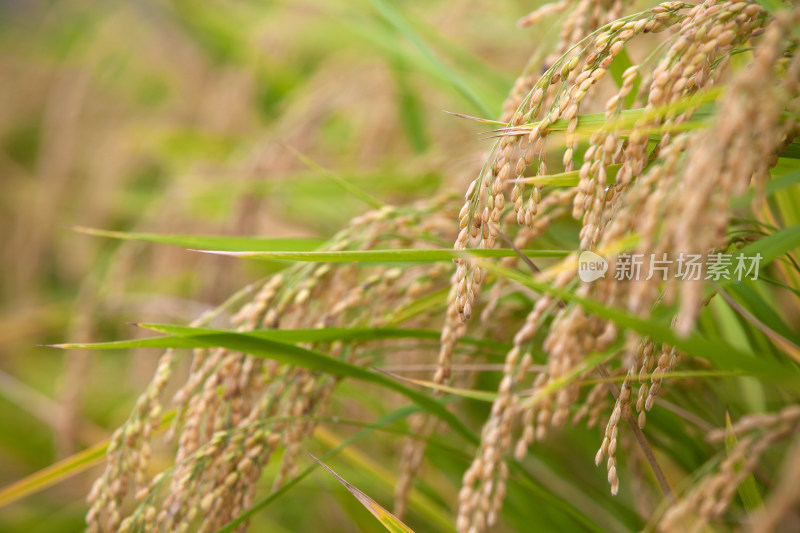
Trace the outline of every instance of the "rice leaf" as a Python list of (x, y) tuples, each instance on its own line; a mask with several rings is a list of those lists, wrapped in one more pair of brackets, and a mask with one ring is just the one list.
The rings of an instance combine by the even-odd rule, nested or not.
[[(394, 328), (322, 328), (318, 329), (291, 329), (257, 330), (238, 333), (260, 339), (267, 339), (287, 343), (346, 341), (368, 341), (388, 339), (418, 339), (439, 341), (441, 335), (439, 331), (418, 329)], [(218, 330), (197, 327), (191, 327), (192, 335), (168, 336), (95, 343), (71, 343), (48, 345), (52, 347), (66, 349), (119, 349), (142, 348), (195, 348), (197, 343), (191, 340), (194, 335), (215, 334)], [(458, 342), (495, 349), (499, 344), (494, 341), (464, 337)], [(163, 324), (138, 323), (137, 326), (147, 329), (158, 330), (174, 327), (182, 327)], [(183, 342), (185, 346), (176, 346)]]
[[(538, 185), (558, 186), (573, 187), (578, 186), (580, 179), (580, 170), (575, 170), (567, 172), (555, 174), (539, 176), (533, 176), (508, 180), (510, 182), (519, 182)], [(607, 172), (607, 184), (616, 184), (615, 178), (622, 165), (620, 164), (613, 164), (608, 167)]]
[(74, 226), (72, 230), (89, 235), (118, 239), (174, 245), (194, 249), (209, 249), (229, 251), (269, 251), (273, 250), (292, 251), (313, 251), (326, 242), (320, 239), (298, 238), (261, 238), (230, 236), (188, 235), (126, 232), (105, 230), (79, 226)]
[[(747, 245), (739, 251), (741, 254), (747, 257), (754, 257), (759, 253), (761, 256), (760, 267), (762, 268), (796, 248), (800, 247), (800, 223), (778, 231)], [(734, 271), (735, 265), (731, 264), (728, 269), (728, 277), (732, 277)], [(732, 282), (731, 280), (720, 279), (719, 284), (724, 286)]]
[[(764, 193), (768, 197), (774, 195), (785, 189), (800, 183), (800, 169), (774, 178), (767, 182)], [(755, 196), (755, 192), (751, 187), (746, 194), (732, 201), (732, 206), (736, 208), (746, 207), (752, 201)]]
[(291, 146), (285, 145), (286, 148), (306, 166), (324, 176), (341, 187), (343, 189), (373, 208), (376, 209), (383, 207), (383, 203), (359, 187), (335, 173), (323, 167)]
[[(445, 408), (442, 403), (428, 396), (401, 384), (379, 373), (330, 357), (319, 352), (282, 342), (260, 337), (252, 332), (239, 332), (179, 326), (149, 325), (149, 329), (174, 337), (164, 338), (163, 344), (172, 344), (172, 346), (159, 345), (159, 347), (190, 348), (212, 348), (219, 347), (285, 363), (342, 377), (347, 377), (376, 384), (400, 393), (446, 423), (469, 442), (477, 444), (478, 439), (462, 421)], [(75, 348), (77, 345), (56, 345), (60, 348)]]
[[(483, 249), (465, 250), (443, 249), (408, 249), (374, 250), (320, 251), (241, 251), (203, 250), (197, 249), (198, 252), (262, 260), (277, 260), (319, 262), (420, 262), (443, 261), (461, 257), (509, 257), (516, 256), (516, 251), (509, 249)], [(523, 250), (528, 257), (566, 257), (570, 252), (559, 250)]]
[[(750, 473), (738, 487), (738, 493), (748, 513), (752, 513), (764, 506), (756, 485), (754, 476)], [(730, 454), (737, 444), (738, 440), (732, 430), (732, 424), (730, 414), (726, 411), (725, 420), (725, 443), (727, 452)], [(734, 464), (734, 471), (738, 472), (742, 467), (743, 459)]]
[(458, 388), (423, 380), (414, 379), (377, 369), (377, 370), (390, 377), (424, 387), (462, 397), (487, 402), (492, 402), (496, 400), (498, 395), (494, 392)]
[(427, 60), (444, 78), (449, 80), (459, 93), (468, 101), (478, 109), (483, 116), (495, 116), (487, 104), (455, 73), (441, 62), (434, 52), (429, 48), (419, 36), (406, 22), (396, 9), (395, 4), (382, 0), (369, 0), (375, 10)]
[[(429, 531), (437, 530), (449, 533), (455, 533), (450, 506), (437, 494), (426, 491), (421, 487), (411, 487), (408, 500), (408, 508), (425, 521)], [(361, 450), (357, 447), (351, 446), (341, 451), (341, 457), (343, 461), (360, 471), (369, 473), (369, 479), (391, 491), (398, 485), (398, 472), (389, 464), (383, 462), (368, 451)], [(454, 447), (445, 445), (441, 442), (412, 433), (410, 429), (404, 433), (407, 437), (424, 441), (426, 445), (438, 451), (444, 451), (463, 460), (468, 460), (468, 455)], [(314, 439), (329, 449), (338, 446), (343, 439), (325, 427), (319, 427), (314, 434)]]
[[(104, 460), (110, 441), (107, 439), (86, 449), (76, 453), (12, 483), (0, 489), (0, 507), (5, 506), (62, 482), (88, 469)], [(176, 413), (172, 410), (163, 414), (159, 427), (154, 429), (156, 433), (166, 429)]]
[(623, 87), (623, 75), (625, 71), (633, 65), (633, 64), (626, 50), (622, 49), (615, 57), (613, 62), (609, 66), (608, 71), (618, 88)]
[(407, 140), (410, 146), (417, 154), (424, 153), (431, 145), (426, 130), (426, 122), (424, 114), (424, 107), (419, 95), (408, 76), (408, 71), (396, 62), (392, 69), (393, 78), (397, 92), (397, 100), (398, 116)]
[(53, 464), (0, 489), (0, 508), (33, 494), (39, 492), (87, 469), (103, 460), (105, 456), (110, 441), (106, 440)]
[(320, 465), (331, 474), (361, 503), (372, 515), (376, 517), (387, 530), (393, 533), (413, 533), (413, 531), (401, 521), (360, 490), (345, 480), (319, 459), (309, 453), (310, 456)]
[(398, 309), (394, 312), (394, 316), (390, 320), (388, 325), (396, 325), (401, 324), (414, 317), (420, 314), (438, 307), (443, 308), (447, 305), (447, 298), (450, 288), (444, 288), (426, 295), (413, 301), (406, 306)]
[(787, 7), (781, 0), (756, 0), (765, 10), (771, 13), (774, 13), (783, 9)]

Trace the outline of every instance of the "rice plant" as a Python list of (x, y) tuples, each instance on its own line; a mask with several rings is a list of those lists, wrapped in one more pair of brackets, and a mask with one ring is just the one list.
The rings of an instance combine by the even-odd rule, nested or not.
[[(104, 456), (104, 466), (87, 495), (87, 531), (246, 531), (252, 520), (272, 514), (285, 530), (339, 530), (345, 526), (281, 514), (276, 503), (334, 516), (324, 505), (305, 502), (327, 489), (303, 484), (306, 478), (342, 484), (353, 502), (373, 513), (375, 527), (398, 531), (794, 531), (800, 523), (799, 282), (800, 217), (797, 121), (800, 103), (799, 9), (789, 3), (707, 0), (701, 3), (568, 0), (542, 5), (518, 21), (519, 33), (558, 27), (558, 37), (545, 54), (536, 46), (495, 117), (476, 91), (438, 57), (396, 5), (376, 0), (368, 5), (422, 60), (474, 112), (450, 114), (448, 124), (478, 124), (485, 133), (471, 173), (423, 199), (389, 203), (290, 146), (280, 151), (330, 180), (367, 209), (324, 242), (247, 237), (229, 238), (80, 229), (99, 237), (182, 245), (197, 252), (197, 259), (269, 264), (271, 272), (185, 325), (138, 323), (153, 336), (111, 342), (56, 344), (67, 349), (162, 349), (156, 370), (125, 421), (88, 461)], [(49, 484), (34, 476), (0, 492), (1, 505)], [(344, 439), (339, 424), (363, 428)], [(79, 469), (76, 457), (64, 471)]]

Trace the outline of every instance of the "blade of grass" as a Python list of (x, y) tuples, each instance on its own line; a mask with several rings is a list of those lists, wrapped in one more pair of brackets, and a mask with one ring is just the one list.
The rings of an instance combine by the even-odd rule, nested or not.
[[(749, 244), (740, 250), (741, 254), (747, 257), (754, 257), (759, 253), (761, 256), (760, 266), (763, 267), (794, 249), (800, 247), (800, 223), (780, 230), (756, 241)], [(728, 278), (732, 279), (721, 279), (718, 285), (725, 286), (732, 282), (735, 265), (731, 264), (727, 270)]]
[(260, 337), (251, 333), (231, 332), (222, 330), (202, 329), (199, 335), (196, 328), (177, 326), (152, 325), (148, 328), (163, 334), (175, 336), (174, 348), (185, 348), (192, 344), (196, 347), (214, 348), (219, 347), (318, 371), (341, 377), (348, 377), (376, 384), (398, 392), (442, 420), (469, 442), (477, 444), (477, 438), (462, 421), (445, 408), (442, 403), (426, 395), (405, 386), (383, 375), (309, 349)]
[[(778, 379), (797, 379), (799, 369), (795, 366), (787, 366), (774, 361), (732, 348), (723, 341), (713, 338), (706, 338), (695, 333), (686, 337), (680, 337), (668, 326), (662, 324), (652, 318), (644, 319), (630, 314), (622, 310), (606, 306), (590, 299), (577, 296), (570, 290), (557, 288), (517, 271), (500, 267), (487, 262), (482, 263), (489, 270), (520, 283), (536, 291), (553, 294), (567, 301), (573, 301), (596, 315), (676, 347), (690, 354), (710, 361), (722, 369), (743, 371), (757, 375), (768, 375)], [(800, 224), (784, 229), (756, 241), (742, 248), (741, 253), (748, 258), (761, 254), (761, 267), (766, 265), (800, 245)], [(722, 286), (732, 283), (731, 279), (722, 279), (717, 283)], [(728, 278), (735, 278), (732, 275), (735, 264), (730, 264)]]
[(719, 293), (726, 303), (761, 332), (783, 351), (800, 363), (800, 347), (767, 326), (754, 315), (741, 306), (736, 300), (724, 291), (720, 289)]
[(444, 288), (429, 294), (413, 301), (403, 308), (398, 309), (388, 323), (389, 326), (401, 324), (414, 317), (420, 314), (438, 307), (443, 308), (447, 305), (447, 299), (450, 288)]
[[(768, 197), (776, 194), (785, 189), (800, 183), (800, 171), (795, 171), (772, 179), (766, 184), (764, 193)], [(755, 190), (749, 189), (746, 194), (741, 197), (734, 199), (730, 204), (736, 208), (742, 208), (748, 206), (755, 196)]]
[[(466, 250), (444, 249), (410, 249), (376, 250), (320, 251), (250, 251), (244, 252), (238, 251), (206, 250), (194, 249), (198, 252), (262, 260), (276, 260), (322, 262), (420, 262), (443, 261), (461, 257), (510, 257), (516, 255), (514, 251), (509, 249), (482, 249)], [(525, 250), (526, 255), (533, 257), (565, 257), (570, 252), (559, 250)]]
[(786, 8), (786, 4), (785, 4), (779, 0), (756, 0), (758, 4), (759, 4), (766, 10), (771, 13), (776, 13), (776, 12)]
[(399, 61), (395, 61), (392, 67), (393, 78), (397, 92), (396, 103), (398, 110), (398, 116), (408, 143), (415, 153), (420, 154), (428, 150), (430, 143), (426, 129), (426, 122), (424, 112), (424, 106), (421, 100), (421, 96), (414, 86), (408, 72)]
[[(574, 187), (578, 185), (580, 180), (579, 173), (579, 169), (574, 171), (540, 176), (533, 176), (514, 179), (507, 181), (542, 185), (555, 186)], [(619, 164), (609, 165), (607, 172), (607, 184), (616, 184), (615, 178), (622, 165)]]
[[(763, 503), (758, 491), (753, 474), (749, 474), (738, 487), (738, 493), (748, 513), (752, 513), (763, 507)], [(725, 419), (725, 442), (726, 450), (730, 455), (737, 444), (738, 440), (732, 430), (732, 424), (729, 412), (726, 412)], [(744, 460), (743, 458), (734, 465), (734, 470), (738, 472), (742, 467)]]
[(308, 452), (307, 452), (310, 457), (337, 479), (359, 502), (389, 531), (395, 533), (415, 533), (395, 516), (389, 512), (362, 491), (345, 480), (323, 462)]
[[(0, 508), (64, 481), (69, 478), (87, 470), (100, 462), (105, 458), (109, 443), (108, 439), (82, 451), (72, 455), (0, 489)], [(164, 430), (169, 426), (176, 412), (172, 410), (164, 414), (158, 427), (153, 430), (157, 433)]]
[[(261, 339), (265, 339), (288, 343), (344, 341), (366, 341), (390, 339), (422, 339), (440, 341), (440, 331), (417, 329), (391, 328), (323, 328), (317, 329), (258, 330), (239, 333)], [(218, 330), (196, 327), (187, 328), (181, 335), (114, 341), (103, 343), (70, 343), (47, 345), (50, 347), (66, 349), (118, 349), (141, 348), (195, 348), (197, 343), (190, 340), (193, 336), (214, 335)], [(465, 337), (459, 341), (466, 344), (494, 348), (498, 344), (488, 340)], [(165, 324), (138, 323), (134, 325), (147, 329), (158, 330), (174, 327), (184, 327)], [(191, 335), (187, 333), (190, 329), (193, 333)], [(175, 346), (183, 342), (184, 346)]]
[(770, 328), (795, 344), (800, 345), (800, 339), (776, 312), (776, 308), (767, 301), (769, 297), (768, 293), (763, 295), (758, 289), (764, 286), (759, 287), (761, 278), (758, 283), (737, 283), (727, 286), (726, 290), (740, 302), (753, 314), (761, 321)]
[(319, 239), (295, 238), (257, 238), (233, 236), (189, 235), (145, 233), (114, 231), (98, 229), (74, 225), (71, 229), (77, 232), (89, 235), (118, 239), (174, 245), (194, 249), (210, 249), (230, 251), (269, 251), (273, 250), (294, 251), (311, 251), (316, 249), (326, 241)]
[(457, 75), (440, 61), (434, 53), (405, 21), (392, 4), (383, 0), (369, 0), (379, 14), (401, 35), (433, 66), (447, 79), (449, 80), (461, 95), (478, 109), (483, 116), (494, 116), (488, 105)]
[(402, 376), (376, 368), (376, 370), (392, 378), (420, 386), (462, 397), (491, 403), (496, 400), (498, 396), (496, 392), (457, 388), (424, 380), (419, 380)]
[[(418, 489), (412, 487), (409, 497), (409, 510), (413, 510), (427, 521), (427, 525), (448, 532), (454, 532), (455, 530), (449, 507), (446, 502), (440, 499), (436, 501)], [(385, 467), (367, 453), (352, 446), (341, 451), (342, 459), (363, 472), (369, 472), (370, 479), (374, 479), (391, 491), (397, 486), (397, 475), (390, 467)], [(324, 427), (318, 429), (313, 436), (324, 445), (331, 448), (337, 446), (342, 439)], [(439, 443), (406, 431), (406, 437), (419, 439), (436, 449), (443, 449)], [(451, 447), (450, 453), (454, 453)], [(469, 460), (466, 456), (463, 460)]]
[(288, 145), (284, 145), (292, 154), (308, 167), (326, 177), (346, 191), (375, 209), (380, 209), (384, 204), (376, 198), (344, 178), (333, 172), (321, 166), (311, 159), (294, 148)]
[(110, 441), (106, 440), (68, 457), (0, 489), (0, 507), (7, 505), (52, 486), (90, 468), (104, 459)]
[[(576, 134), (583, 137), (600, 130), (617, 132), (624, 138), (638, 121), (647, 121), (661, 119), (673, 113), (678, 113), (693, 108), (697, 108), (690, 119), (676, 127), (668, 124), (656, 126), (647, 130), (653, 141), (659, 141), (661, 133), (688, 131), (708, 126), (710, 121), (716, 114), (715, 101), (724, 93), (722, 88), (714, 88), (677, 102), (651, 109), (639, 108), (623, 110), (618, 119), (610, 121), (606, 118), (604, 113), (598, 113), (579, 115)], [(495, 134), (494, 136), (529, 134), (532, 129), (538, 126), (538, 121), (513, 127), (508, 127), (486, 132)], [(799, 157), (800, 140), (794, 140), (780, 155), (788, 159), (795, 159)], [(566, 132), (570, 122), (561, 118), (548, 125), (547, 130), (551, 132)]]

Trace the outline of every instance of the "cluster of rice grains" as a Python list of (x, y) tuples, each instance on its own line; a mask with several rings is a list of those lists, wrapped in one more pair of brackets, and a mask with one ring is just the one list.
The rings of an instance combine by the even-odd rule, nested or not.
[[(708, 439), (713, 442), (721, 442), (727, 439), (737, 439), (726, 457), (720, 461), (717, 469), (696, 482), (683, 500), (668, 509), (660, 524), (662, 530), (672, 532), (694, 531), (700, 531), (724, 513), (742, 482), (756, 470), (759, 460), (771, 445), (796, 435), (800, 432), (800, 405), (791, 405), (778, 413), (746, 415), (728, 430), (716, 430), (709, 433)], [(753, 530), (760, 532), (776, 531), (783, 514), (787, 513), (790, 509), (769, 505), (762, 516), (753, 520)], [(790, 466), (799, 459), (790, 454), (786, 460), (788, 473), (793, 469), (797, 472), (797, 466)], [(775, 493), (769, 503), (786, 496), (780, 493)], [(792, 491), (792, 498), (797, 498), (796, 487)]]
[[(455, 249), (491, 248), (507, 238), (520, 250), (547, 232), (553, 221), (571, 216), (580, 222), (580, 250), (611, 250), (632, 233), (639, 235), (637, 250), (645, 255), (726, 249), (731, 199), (753, 185), (760, 191), (778, 154), (795, 135), (800, 65), (791, 33), (798, 14), (785, 11), (770, 16), (757, 3), (709, 0), (699, 5), (671, 1), (624, 18), (622, 0), (566, 0), (545, 6), (520, 21), (522, 27), (569, 9), (555, 53), (541, 62), (531, 61), (506, 102), (497, 141), (477, 179), (469, 185), (463, 207), (442, 200), (415, 206), (377, 210), (357, 219), (330, 242), (330, 250), (432, 246), (430, 237), (453, 239), (458, 219)], [(540, 294), (522, 322), (506, 321), (500, 297), (516, 288), (467, 255), (448, 264), (396, 268), (307, 264), (291, 268), (265, 281), (231, 321), (241, 331), (263, 328), (373, 327), (389, 324), (419, 297), (451, 285), (434, 383), (449, 383), (454, 350), (474, 314), (487, 329), (501, 317), (515, 332), (498, 390), (475, 457), (463, 476), (455, 528), (461, 533), (484, 531), (498, 520), (509, 474), (506, 455), (524, 458), (532, 444), (565, 423), (586, 420), (591, 427), (608, 416), (595, 463), (605, 463), (612, 493), (618, 491), (617, 451), (640, 443), (645, 458), (653, 457), (642, 431), (666, 376), (682, 357), (675, 348), (628, 332), (552, 294)], [(113, 435), (105, 471), (92, 490), (87, 520), (91, 531), (213, 531), (250, 507), (261, 471), (280, 447), (282, 462), (272, 490), (279, 488), (294, 474), (302, 442), (316, 428), (313, 419), (327, 404), (337, 380), (321, 373), (218, 349), (196, 351), (188, 378), (174, 398), (176, 413), (170, 433), (178, 441), (174, 466), (149, 480), (150, 441), (162, 411), (159, 398), (172, 374), (175, 353), (165, 353), (154, 379), (126, 424)], [(681, 528), (689, 516), (703, 524), (723, 514), (730, 500), (732, 482), (753, 469), (756, 456), (744, 458), (743, 451), (761, 450), (798, 426), (798, 413), (791, 409), (774, 416), (740, 421), (737, 450), (685, 500), (675, 500), (659, 526), (666, 531)], [(702, 283), (663, 283), (660, 279), (617, 281), (612, 274), (593, 283), (578, 283), (574, 253), (560, 267), (534, 273), (553, 287), (642, 315), (678, 296), (681, 310), (672, 323), (678, 332), (688, 333), (705, 301)], [(395, 496), (395, 513), (402, 515), (413, 479), (423, 460), (425, 439), (437, 426), (433, 419), (420, 415), (409, 424), (416, 437), (405, 442)], [(354, 343), (332, 342), (305, 345), (360, 365), (367, 361)], [(638, 38), (655, 51), (639, 64), (631, 64), (627, 46)], [(753, 61), (737, 71), (729, 67), (732, 55), (752, 49)], [(580, 382), (594, 377), (619, 379), (621, 387), (606, 378), (584, 391)], [(582, 367), (591, 353), (605, 354), (604, 364)], [(545, 354), (544, 371), (532, 373), (535, 354)], [(437, 319), (425, 310), (405, 325)], [(699, 124), (714, 100), (717, 110), (710, 123)], [(500, 260), (505, 268), (522, 268), (519, 257)], [(635, 439), (625, 439), (619, 423), (627, 422)], [(715, 85), (725, 76), (728, 90), (722, 93)], [(596, 107), (606, 112), (581, 119)]]
[[(294, 475), (303, 439), (313, 432), (319, 412), (325, 408), (337, 380), (333, 376), (221, 349), (195, 350), (189, 375), (172, 400), (177, 410), (167, 435), (178, 442), (174, 466), (149, 480), (150, 439), (163, 414), (159, 398), (173, 372), (176, 354), (170, 351), (163, 355), (155, 377), (124, 426), (114, 433), (108, 452), (106, 470), (90, 490), (87, 520), (90, 531), (215, 531), (251, 505), (260, 474), (278, 447), (282, 449), (280, 469), (271, 486), (275, 491)], [(424, 310), (408, 312), (411, 305), (433, 292), (447, 287), (447, 263), (436, 263), (407, 269), (306, 263), (272, 276), (247, 294), (254, 295), (230, 320), (235, 330), (386, 326), (406, 311), (405, 324), (416, 328), (431, 320)], [(379, 209), (354, 220), (328, 244), (329, 251), (377, 247), (432, 247), (431, 235), (453, 238), (452, 223), (457, 205), (452, 197), (410, 207)], [(301, 345), (356, 364), (366, 364), (370, 358), (360, 355), (359, 344), (336, 341)]]
[[(782, 12), (770, 17), (757, 3), (709, 0), (698, 5), (667, 1), (647, 11), (608, 22), (597, 15), (605, 8), (617, 19), (620, 3), (578, 2), (562, 33), (561, 56), (546, 61), (543, 76), (521, 76), (506, 106), (507, 127), (494, 131), (500, 136), (482, 171), (466, 192), (455, 249), (490, 248), (507, 232), (520, 248), (547, 229), (549, 218), (539, 216), (541, 208), (571, 199), (573, 217), (581, 222), (580, 250), (611, 249), (632, 232), (640, 236), (636, 251), (646, 256), (641, 272), (647, 273), (649, 256), (726, 249), (731, 199), (752, 186), (761, 191), (779, 152), (795, 137), (800, 65), (791, 33), (798, 13)], [(617, 458), (619, 422), (628, 421), (646, 456), (653, 457), (641, 431), (666, 374), (674, 368), (681, 356), (674, 348), (629, 333), (621, 339), (614, 325), (543, 293), (514, 337), (491, 414), (484, 426), (477, 455), (462, 479), (457, 526), (459, 532), (481, 532), (494, 523), (505, 491), (507, 452), (521, 459), (534, 440), (544, 438), (550, 427), (561, 427), (570, 417), (570, 408), (578, 404), (573, 422), (588, 416), (593, 425), (611, 394), (615, 401), (596, 460), (598, 466), (605, 459), (612, 494), (618, 491)], [(663, 283), (659, 278), (615, 281), (613, 259), (606, 277), (591, 284), (578, 284), (576, 269), (563, 269), (546, 279), (556, 287), (574, 287), (577, 294), (643, 315), (678, 295), (682, 305), (672, 324), (682, 335), (691, 329), (703, 302), (703, 282)], [(617, 89), (606, 102), (604, 120), (578, 122), (579, 111), (587, 106), (630, 41), (646, 34), (663, 32), (660, 46), (643, 62), (617, 75)], [(463, 321), (470, 319), (487, 272), (474, 260), (459, 258), (453, 306)], [(610, 353), (610, 361), (580, 375), (587, 378), (612, 374), (623, 377), (621, 389), (601, 382), (582, 398), (578, 380), (568, 380), (589, 353)], [(535, 347), (532, 340), (548, 315), (552, 316), (541, 348), (547, 357), (546, 370), (533, 378), (533, 395), (523, 400), (519, 394), (532, 386), (525, 378)], [(553, 152), (561, 153), (555, 164), (565, 172), (559, 178), (577, 177), (577, 187), (546, 189)], [(753, 46), (753, 61), (737, 73), (730, 73), (731, 55)], [(709, 127), (686, 127), (715, 99), (719, 108)], [(521, 21), (524, 26), (574, 3), (564, 1), (543, 7)], [(575, 30), (591, 11), (600, 28), (585, 35)], [(722, 76), (732, 76), (723, 95), (714, 85)], [(660, 470), (655, 473), (668, 497), (674, 498)], [(514, 420), (521, 421), (521, 432), (514, 443)], [(675, 527), (678, 509), (662, 527)], [(496, 304), (492, 297), (486, 305), (490, 313)], [(570, 45), (564, 46), (563, 35), (570, 35)], [(714, 508), (725, 510), (721, 498)]]

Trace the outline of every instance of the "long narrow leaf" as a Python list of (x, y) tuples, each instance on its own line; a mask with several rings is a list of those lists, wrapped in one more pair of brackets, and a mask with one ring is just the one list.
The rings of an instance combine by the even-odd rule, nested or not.
[[(752, 513), (764, 506), (757, 488), (754, 476), (750, 473), (738, 487), (738, 493), (748, 513)], [(730, 414), (726, 411), (725, 422), (725, 443), (726, 449), (729, 454), (733, 451), (738, 441), (732, 429), (732, 423), (730, 418)], [(738, 472), (743, 467), (744, 458), (734, 465), (734, 470)]]
[(318, 164), (310, 158), (294, 148), (286, 144), (286, 148), (290, 151), (307, 166), (311, 169), (316, 171), (338, 185), (343, 189), (373, 208), (378, 209), (384, 206), (382, 202), (359, 187), (335, 173), (325, 168)]
[(406, 22), (396, 9), (393, 3), (382, 0), (370, 0), (375, 10), (409, 42), (435, 69), (441, 73), (444, 78), (448, 79), (460, 94), (485, 116), (494, 115), (486, 103), (455, 73), (445, 65)]
[(105, 230), (80, 226), (74, 226), (73, 230), (84, 234), (115, 239), (128, 240), (174, 245), (192, 249), (209, 249), (231, 251), (270, 251), (274, 250), (291, 251), (310, 251), (316, 249), (325, 242), (319, 239), (297, 238), (257, 238), (233, 236), (190, 235), (125, 232)]
[[(260, 339), (266, 339), (287, 343), (345, 341), (368, 341), (390, 339), (404, 339), (439, 340), (441, 332), (432, 330), (395, 328), (324, 328), (320, 329), (255, 330), (241, 333)], [(66, 349), (120, 349), (143, 348), (195, 348), (197, 344), (189, 339), (195, 335), (214, 334), (220, 330), (197, 327), (185, 327), (193, 332), (193, 335), (184, 334), (180, 335), (95, 343), (72, 343), (49, 345), (51, 347)], [(463, 337), (459, 342), (465, 344), (493, 348), (503, 345), (494, 341)], [(166, 324), (154, 324), (142, 323), (136, 325), (146, 329), (163, 330), (174, 326)], [(184, 346), (177, 346), (183, 342)]]
[[(201, 329), (200, 335), (197, 328), (177, 326), (153, 326), (149, 329), (168, 335), (173, 335), (174, 348), (212, 348), (219, 347), (281, 362), (342, 377), (347, 377), (373, 383), (398, 392), (440, 419), (471, 443), (477, 444), (477, 438), (462, 421), (446, 409), (441, 402), (388, 378), (384, 375), (325, 355), (321, 353), (294, 345), (259, 337), (251, 333), (236, 332), (208, 329)], [(61, 345), (54, 347), (68, 348), (75, 347)]]
[(420, 386), (462, 397), (487, 402), (492, 402), (496, 400), (498, 396), (496, 392), (484, 391), (473, 389), (466, 389), (453, 387), (429, 381), (415, 379), (380, 370), (379, 371), (390, 377)]
[[(465, 250), (443, 249), (408, 249), (374, 250), (322, 251), (243, 251), (199, 250), (199, 252), (263, 260), (277, 260), (319, 262), (420, 262), (443, 261), (461, 257), (501, 258), (516, 256), (516, 251), (509, 249), (481, 249)], [(570, 252), (559, 250), (523, 250), (528, 257), (553, 257), (558, 258), (567, 256)]]
[[(72, 455), (0, 489), (0, 507), (7, 505), (50, 487), (84, 471), (99, 463), (105, 458), (109, 443), (107, 439)], [(175, 414), (174, 410), (163, 414), (159, 427), (154, 430), (158, 432), (164, 430), (171, 422)]]
[(340, 482), (370, 513), (377, 518), (382, 525), (389, 531), (395, 533), (413, 533), (413, 531), (395, 516), (389, 512), (362, 491), (345, 480), (319, 459), (309, 453), (312, 458)]
[(86, 470), (101, 461), (105, 456), (109, 442), (106, 440), (64, 459), (0, 489), (0, 508), (54, 485), (70, 477)]

